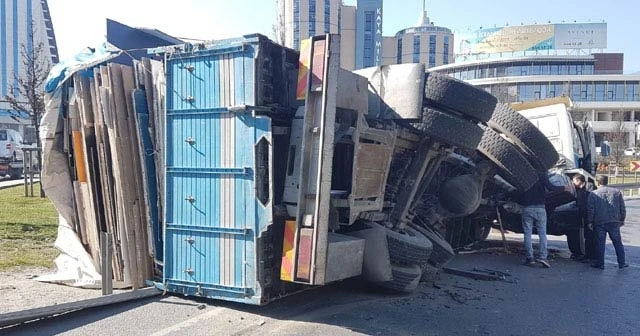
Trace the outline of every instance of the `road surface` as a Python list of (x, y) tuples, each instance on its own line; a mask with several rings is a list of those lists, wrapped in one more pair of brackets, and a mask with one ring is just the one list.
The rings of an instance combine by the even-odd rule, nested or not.
[(294, 295), (262, 307), (207, 300), (197, 300), (170, 295), (124, 304), (76, 312), (8, 329), (0, 329), (0, 334), (23, 335), (178, 335), (352, 335), (356, 334), (385, 335), (639, 335), (640, 279), (640, 200), (628, 201), (629, 218), (622, 231), (630, 268), (618, 270), (612, 246), (607, 247), (606, 270), (600, 271), (582, 263), (568, 260), (569, 253), (563, 238), (555, 237), (550, 241), (552, 269), (520, 266), (522, 259), (521, 234), (508, 234), (510, 253), (503, 253), (499, 234), (492, 233), (484, 249), (478, 252), (460, 254), (447, 266), (467, 270), (479, 267), (511, 273), (504, 281), (482, 281), (441, 273), (434, 283), (423, 283), (415, 294), (398, 296), (352, 280)]

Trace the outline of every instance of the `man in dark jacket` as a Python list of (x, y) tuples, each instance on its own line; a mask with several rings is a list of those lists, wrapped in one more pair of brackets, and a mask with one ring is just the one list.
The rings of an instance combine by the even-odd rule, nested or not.
[(546, 268), (551, 268), (547, 258), (548, 257), (546, 232), (547, 222), (547, 216), (545, 207), (546, 189), (550, 191), (565, 191), (569, 189), (569, 186), (556, 186), (549, 182), (547, 174), (541, 174), (537, 182), (528, 190), (524, 193), (521, 205), (523, 206), (522, 223), (524, 234), (524, 241), (526, 252), (526, 256), (525, 265), (530, 266), (534, 264), (534, 256), (532, 242), (532, 230), (535, 223), (539, 239), (539, 259), (536, 261)]
[(585, 177), (580, 174), (575, 174), (572, 179), (573, 182), (576, 188), (576, 203), (578, 210), (579, 219), (582, 223), (584, 228), (584, 254), (581, 259), (585, 261), (595, 261), (597, 256), (596, 249), (597, 242), (593, 228), (589, 223), (587, 219), (587, 203), (589, 194), (592, 190), (592, 186), (587, 185)]
[(590, 266), (604, 270), (604, 258), (607, 232), (615, 248), (619, 268), (625, 268), (629, 266), (625, 261), (625, 256), (624, 247), (621, 239), (620, 228), (624, 223), (626, 216), (626, 210), (624, 200), (621, 191), (607, 186), (608, 182), (608, 177), (604, 175), (598, 175), (596, 178), (597, 189), (590, 194), (588, 198), (587, 217), (588, 222), (593, 225), (596, 233), (597, 241), (597, 261)]

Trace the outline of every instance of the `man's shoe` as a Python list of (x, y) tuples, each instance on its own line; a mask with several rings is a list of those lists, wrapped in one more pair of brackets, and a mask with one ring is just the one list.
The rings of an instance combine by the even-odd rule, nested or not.
[(549, 268), (551, 267), (549, 263), (546, 259), (538, 259), (537, 262), (541, 264), (544, 268)]
[(626, 263), (622, 265), (619, 265), (619, 269), (621, 269), (629, 267), (629, 264)]
[(589, 265), (594, 268), (602, 269), (602, 270), (604, 269), (604, 265), (594, 264), (596, 263)]
[(531, 258), (527, 258), (523, 263), (523, 265), (528, 266), (533, 266), (535, 264), (533, 259)]

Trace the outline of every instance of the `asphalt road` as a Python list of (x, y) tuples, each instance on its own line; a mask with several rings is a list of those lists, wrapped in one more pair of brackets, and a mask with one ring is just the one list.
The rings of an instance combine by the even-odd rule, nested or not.
[(23, 335), (228, 335), (345, 335), (361, 334), (390, 335), (639, 335), (640, 283), (640, 200), (628, 201), (629, 218), (622, 231), (630, 268), (618, 270), (612, 246), (607, 247), (606, 269), (601, 271), (570, 260), (563, 238), (555, 237), (550, 243), (552, 269), (521, 266), (522, 256), (521, 235), (508, 234), (509, 253), (503, 252), (499, 234), (493, 233), (482, 250), (460, 254), (447, 266), (466, 270), (484, 268), (511, 273), (504, 281), (481, 281), (442, 273), (434, 283), (423, 283), (415, 294), (395, 295), (355, 281), (348, 281), (294, 295), (263, 307), (258, 307), (219, 301), (196, 300), (175, 296), (158, 297), (136, 302), (76, 312), (8, 329), (0, 329), (0, 334)]

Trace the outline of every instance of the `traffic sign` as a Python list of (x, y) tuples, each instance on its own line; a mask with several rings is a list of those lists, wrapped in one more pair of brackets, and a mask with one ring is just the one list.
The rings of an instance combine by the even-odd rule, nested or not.
[(630, 171), (632, 172), (636, 172), (640, 171), (640, 161), (630, 161)]

